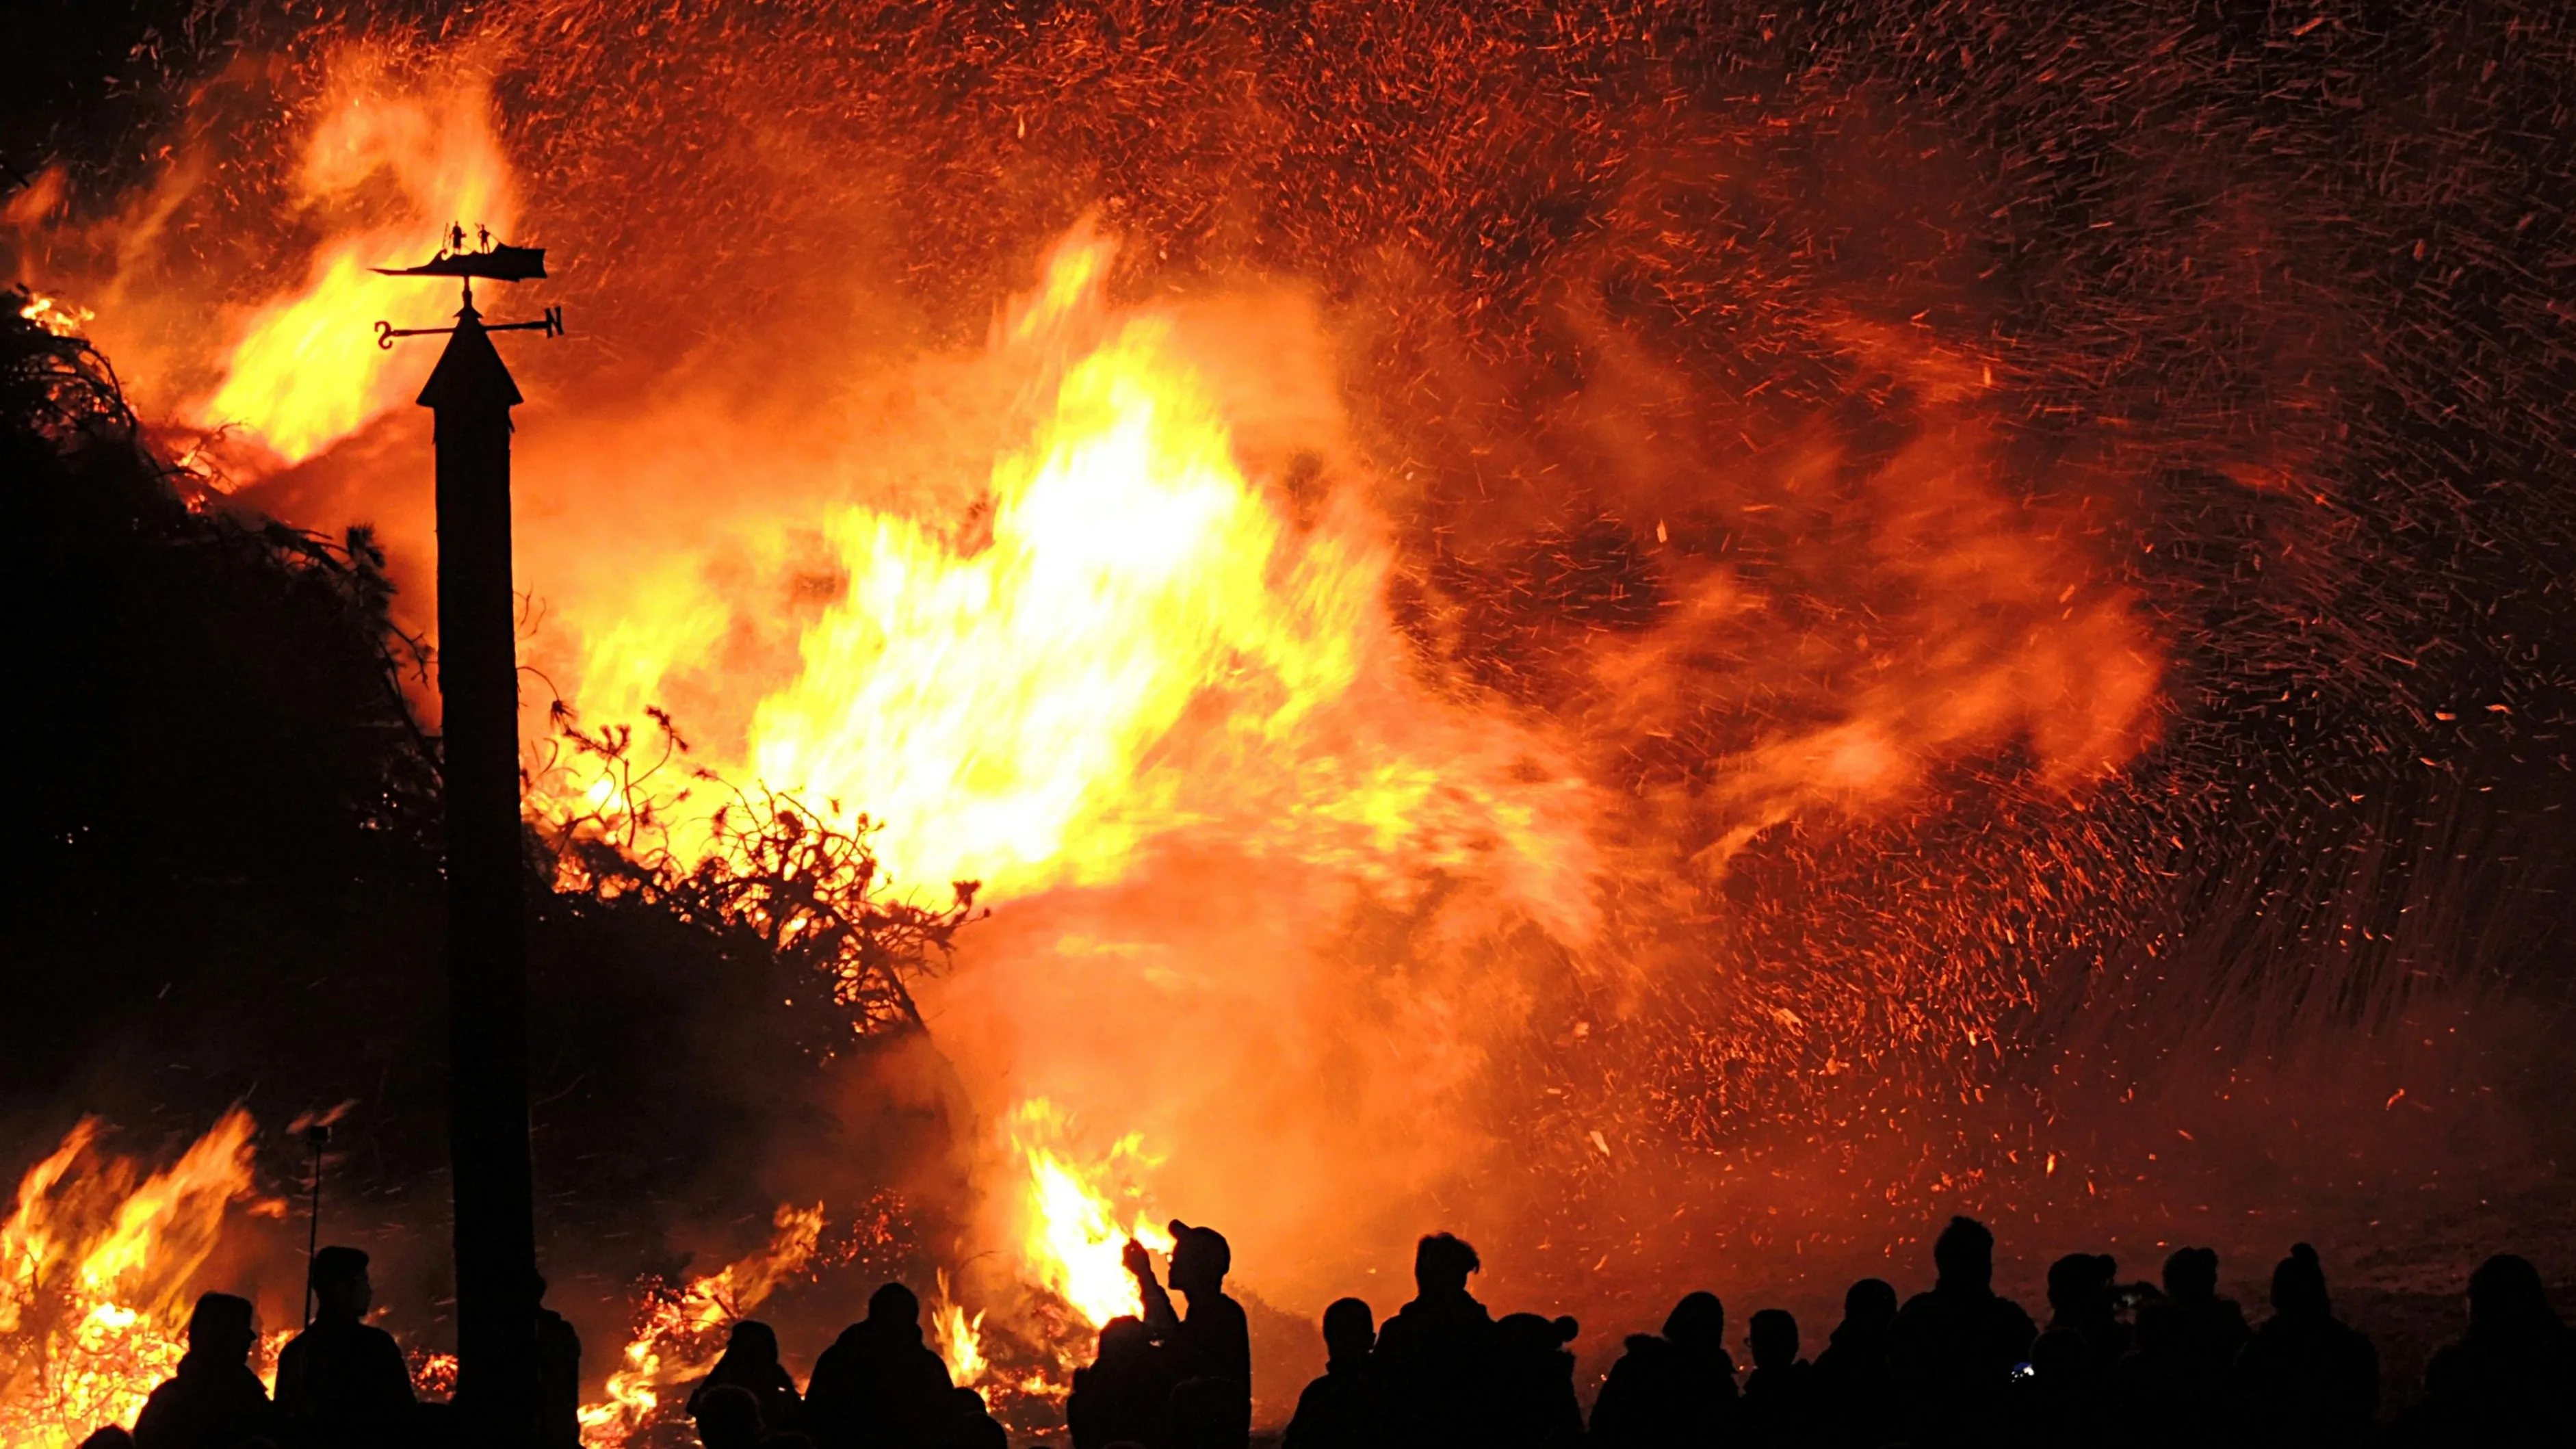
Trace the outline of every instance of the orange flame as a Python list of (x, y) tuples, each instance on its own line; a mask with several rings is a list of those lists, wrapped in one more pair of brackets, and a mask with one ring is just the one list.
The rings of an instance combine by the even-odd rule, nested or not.
[(804, 1271), (813, 1258), (823, 1225), (823, 1205), (818, 1203), (809, 1209), (783, 1203), (775, 1212), (770, 1243), (713, 1274), (691, 1280), (678, 1290), (648, 1294), (633, 1336), (605, 1385), (606, 1398), (579, 1409), (583, 1443), (593, 1449), (615, 1449), (653, 1418), (670, 1386), (704, 1375), (725, 1346), (718, 1331), (745, 1316), (784, 1282)]
[[(719, 741), (711, 766), (794, 794), (846, 826), (860, 809), (886, 824), (877, 844), (896, 880), (916, 885), (976, 877), (994, 899), (1126, 879), (1154, 841), (1195, 832), (1216, 833), (1251, 853), (1330, 862), (1398, 895), (1441, 868), (1503, 876), (1523, 903), (1571, 938), (1587, 935), (1592, 915), (1581, 787), (1518, 725), (1442, 706), (1414, 681), (1409, 650), (1383, 613), (1393, 553), (1373, 518), (1345, 499), (1303, 526), (1290, 523), (1273, 486), (1248, 476), (1211, 384), (1190, 361), (1172, 317), (1112, 314), (1104, 294), (1113, 246), (1081, 230), (1058, 246), (1037, 289), (996, 332), (1002, 357), (1053, 381), (1033, 439), (997, 462), (962, 527), (848, 505), (821, 526), (843, 589), (802, 632), (795, 676), (758, 699), (738, 758)], [(578, 693), (592, 717), (632, 720), (716, 649), (739, 612), (720, 587), (679, 567), (637, 608), (569, 621), (588, 631)], [(594, 781), (557, 780), (547, 787), (574, 814), (615, 803)]]
[[(412, 264), (436, 246), (451, 220), (507, 232), (517, 222), (513, 178), (490, 124), (489, 100), (480, 81), (469, 78), (434, 89), (405, 91), (381, 56), (354, 50), (336, 66), (321, 122), (308, 137), (295, 185), (298, 205), (337, 226), (311, 259), (302, 286), (256, 307), (243, 319), (218, 385), (184, 409), (190, 422), (208, 429), (236, 424), (290, 464), (313, 457), (402, 402), (429, 364), (378, 348), (371, 331), (372, 321), (443, 303), (445, 297), (412, 281), (375, 276), (369, 266)], [(400, 201), (395, 216), (358, 210), (388, 180)]]
[(981, 1350), (981, 1332), (986, 1313), (980, 1309), (970, 1319), (963, 1307), (951, 1299), (947, 1274), (943, 1270), (937, 1275), (937, 1296), (931, 1314), (931, 1336), (954, 1384), (968, 1388), (981, 1381), (990, 1367)]
[[(1012, 1140), (1029, 1171), (1021, 1252), (1023, 1266), (1039, 1285), (1053, 1292), (1098, 1327), (1121, 1315), (1141, 1315), (1143, 1302), (1122, 1258), (1130, 1239), (1156, 1252), (1170, 1252), (1174, 1240), (1135, 1200), (1142, 1196), (1131, 1180), (1136, 1170), (1156, 1165), (1143, 1151), (1139, 1133), (1120, 1138), (1096, 1161), (1087, 1166), (1052, 1145), (1068, 1134), (1069, 1118), (1044, 1099), (1032, 1099), (1012, 1112)], [(1116, 1199), (1130, 1200), (1124, 1218)]]
[[(17, 1449), (67, 1449), (101, 1424), (130, 1424), (154, 1386), (173, 1372), (185, 1351), (186, 1291), (217, 1243), (229, 1207), (253, 1196), (250, 1143), (256, 1124), (236, 1106), (170, 1167), (135, 1184), (136, 1164), (122, 1158), (98, 1159), (94, 1118), (77, 1123), (58, 1148), (23, 1175), (9, 1219), (0, 1226), (0, 1411), (0, 1441)], [(286, 1335), (278, 1334), (264, 1344), (270, 1360)], [(282, 1204), (253, 1201), (253, 1211), (282, 1211)]]

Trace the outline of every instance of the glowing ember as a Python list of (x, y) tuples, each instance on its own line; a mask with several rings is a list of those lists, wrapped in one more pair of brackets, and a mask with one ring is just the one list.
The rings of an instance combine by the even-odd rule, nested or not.
[(21, 317), (58, 336), (80, 336), (96, 315), (90, 310), (43, 293), (27, 292), (19, 309)]
[[(1143, 1307), (1134, 1281), (1123, 1266), (1123, 1248), (1131, 1239), (1156, 1252), (1169, 1252), (1174, 1241), (1136, 1201), (1142, 1194), (1131, 1182), (1135, 1170), (1156, 1165), (1143, 1152), (1139, 1134), (1123, 1136), (1098, 1160), (1086, 1166), (1055, 1146), (1068, 1132), (1069, 1119), (1045, 1099), (1032, 1099), (1012, 1113), (1012, 1143), (1028, 1167), (1027, 1222), (1021, 1245), (1022, 1263), (1035, 1282), (1059, 1296), (1097, 1327), (1121, 1315), (1140, 1315)], [(1118, 1198), (1129, 1200), (1123, 1216)]]
[(655, 1421), (669, 1388), (703, 1376), (720, 1356), (730, 1324), (751, 1312), (784, 1282), (805, 1271), (812, 1261), (823, 1224), (823, 1205), (807, 1208), (779, 1205), (770, 1243), (712, 1275), (696, 1278), (677, 1288), (661, 1287), (648, 1290), (638, 1312), (635, 1332), (605, 1384), (606, 1398), (579, 1410), (584, 1444), (595, 1447), (623, 1445), (635, 1431)]
[[(170, 1167), (137, 1183), (134, 1162), (98, 1153), (96, 1120), (85, 1119), (21, 1179), (13, 1212), (0, 1231), (0, 1441), (17, 1449), (64, 1449), (104, 1423), (130, 1424), (154, 1386), (171, 1374), (183, 1354), (192, 1277), (215, 1248), (229, 1207), (247, 1201), (252, 1211), (274, 1215), (285, 1205), (253, 1196), (250, 1143), (256, 1124), (237, 1106)], [(266, 1340), (261, 1350), (270, 1363), (285, 1334)]]

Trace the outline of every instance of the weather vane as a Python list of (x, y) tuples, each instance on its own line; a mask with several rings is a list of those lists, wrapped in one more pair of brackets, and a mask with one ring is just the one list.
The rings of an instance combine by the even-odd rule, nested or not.
[[(409, 268), (369, 268), (378, 274), (390, 276), (455, 277), (462, 282), (462, 308), (458, 321), (484, 331), (537, 330), (551, 337), (564, 334), (561, 306), (546, 307), (541, 320), (499, 324), (482, 324), (474, 303), (471, 282), (476, 277), (512, 283), (546, 277), (544, 249), (495, 242), (487, 226), (476, 227), (477, 251), (465, 251), (466, 233), (461, 224), (451, 224), (445, 243), (430, 261)], [(379, 348), (390, 349), (395, 338), (452, 334), (457, 327), (397, 328), (380, 319), (375, 325)]]

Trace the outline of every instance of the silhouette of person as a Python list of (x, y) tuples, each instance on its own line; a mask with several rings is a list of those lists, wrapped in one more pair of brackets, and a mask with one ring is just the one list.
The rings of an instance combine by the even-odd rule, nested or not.
[(1341, 1298), (1327, 1307), (1320, 1322), (1328, 1354), (1326, 1372), (1307, 1384), (1283, 1439), (1283, 1449), (1377, 1449), (1386, 1442), (1386, 1403), (1378, 1367), (1374, 1358), (1375, 1328), (1369, 1304), (1357, 1298)]
[(1973, 1218), (1955, 1216), (1934, 1245), (1936, 1284), (1905, 1303), (1890, 1330), (1890, 1349), (1901, 1392), (1914, 1411), (1916, 1439), (1929, 1446), (1992, 1439), (2012, 1370), (2023, 1361), (2036, 1335), (2035, 1326), (2019, 1305), (1991, 1290), (1994, 1240), (1991, 1232)]
[(548, 1286), (542, 1276), (533, 1279), (533, 1299), (537, 1302), (535, 1340), (537, 1354), (540, 1425), (539, 1443), (545, 1449), (580, 1449), (580, 1340), (569, 1322), (542, 1302)]
[(98, 1428), (82, 1441), (77, 1449), (133, 1449), (134, 1437), (122, 1426), (110, 1424)]
[(697, 1398), (715, 1386), (731, 1385), (749, 1391), (759, 1403), (764, 1432), (775, 1433), (801, 1427), (803, 1405), (793, 1381), (780, 1362), (780, 1350), (775, 1332), (767, 1323), (745, 1319), (732, 1324), (725, 1351), (691, 1395), (692, 1413)]
[(2440, 1443), (2513, 1446), (2576, 1443), (2576, 1339), (2552, 1307), (2537, 1269), (2519, 1255), (2490, 1256), (2467, 1281), (2470, 1325), (2461, 1339), (2439, 1350), (2427, 1372), (2427, 1398), (2421, 1420), (2434, 1431), (2426, 1438)]
[(2216, 1251), (2203, 1247), (2183, 1247), (2171, 1254), (2164, 1264), (2162, 1279), (2166, 1297), (2176, 1311), (2176, 1326), (2182, 1350), (2193, 1356), (2213, 1379), (2222, 1379), (2235, 1363), (2252, 1334), (2238, 1303), (2216, 1294), (2219, 1260)]
[(2103, 1383), (2093, 1342), (2080, 1329), (2060, 1327), (2041, 1332), (2030, 1347), (2027, 1375), (2007, 1382), (2005, 1442), (2021, 1449), (2091, 1449), (2102, 1442), (2105, 1429)]
[(1725, 1309), (1716, 1294), (1700, 1291), (1686, 1295), (1666, 1318), (1661, 1336), (1633, 1335), (1627, 1338), (1623, 1355), (1612, 1368), (1595, 1403), (1591, 1423), (1591, 1438), (1604, 1449), (1663, 1449), (1667, 1446), (1718, 1445), (1731, 1435), (1738, 1405), (1734, 1363), (1725, 1345)]
[(693, 1394), (687, 1406), (703, 1449), (759, 1449), (765, 1434), (757, 1396), (749, 1390), (735, 1384), (715, 1384)]
[(899, 1283), (886, 1283), (871, 1296), (867, 1318), (847, 1328), (817, 1361), (808, 1385), (804, 1409), (806, 1425), (818, 1449), (920, 1449), (931, 1442), (949, 1416), (952, 1386), (944, 1361), (924, 1344), (917, 1295)]
[(947, 1417), (934, 1443), (937, 1449), (1009, 1449), (1008, 1431), (990, 1415), (982, 1394), (970, 1387), (959, 1386), (951, 1389)]
[(2052, 1263), (2047, 1275), (2047, 1294), (2052, 1313), (2048, 1329), (2072, 1331), (2081, 1337), (2089, 1350), (2089, 1372), (2103, 1378), (2130, 1346), (2131, 1329), (2117, 1320), (2114, 1288), (2117, 1272), (2116, 1259), (2106, 1255), (2078, 1253), (2064, 1256)]
[[(1175, 1243), (1169, 1259), (1170, 1285), (1188, 1301), (1187, 1317), (1176, 1312), (1168, 1294), (1154, 1278), (1150, 1255), (1131, 1238), (1123, 1254), (1124, 1265), (1136, 1279), (1144, 1308), (1143, 1321), (1152, 1337), (1168, 1354), (1175, 1385), (1173, 1442), (1181, 1443), (1185, 1426), (1194, 1437), (1189, 1442), (1215, 1449), (1238, 1449), (1249, 1440), (1251, 1409), (1251, 1370), (1248, 1322), (1242, 1307), (1221, 1290), (1230, 1266), (1230, 1247), (1219, 1232), (1173, 1219), (1168, 1226)], [(1189, 1393), (1195, 1416), (1184, 1426), (1179, 1417), (1181, 1391), (1200, 1379), (1213, 1386)]]
[(2105, 1398), (2112, 1415), (2112, 1442), (2140, 1447), (2216, 1442), (2224, 1438), (2213, 1412), (2217, 1383), (2187, 1340), (2183, 1310), (2168, 1298), (2155, 1298), (2139, 1305), (2130, 1348), (2113, 1366)]
[(2301, 1242), (2276, 1266), (2270, 1287), (2274, 1316), (2256, 1329), (2237, 1366), (2233, 1395), (2238, 1415), (2252, 1442), (2282, 1446), (2350, 1445), (2365, 1442), (2373, 1430), (2378, 1398), (2377, 1353), (2367, 1338), (2333, 1317), (2325, 1278), (2315, 1249)]
[(1579, 1324), (1573, 1317), (1548, 1318), (1530, 1313), (1515, 1313), (1498, 1320), (1495, 1331), (1496, 1351), (1488, 1400), (1491, 1431), (1485, 1442), (1499, 1449), (1575, 1449), (1584, 1442), (1585, 1426), (1574, 1384), (1575, 1358), (1565, 1347), (1579, 1334)]
[(1768, 1449), (1789, 1449), (1816, 1441), (1814, 1366), (1798, 1356), (1800, 1333), (1793, 1315), (1782, 1309), (1757, 1310), (1749, 1322), (1748, 1343), (1754, 1366), (1743, 1387), (1738, 1436), (1746, 1443)]
[(1900, 1305), (1895, 1288), (1884, 1280), (1868, 1277), (1852, 1284), (1844, 1298), (1844, 1317), (1815, 1361), (1815, 1388), (1823, 1421), (1822, 1436), (1830, 1444), (1858, 1449), (1874, 1449), (1897, 1438), (1902, 1419), (1897, 1402), (1897, 1385), (1889, 1349), (1890, 1333)]
[(1066, 1414), (1075, 1449), (1105, 1449), (1116, 1444), (1158, 1445), (1164, 1441), (1173, 1382), (1162, 1354), (1141, 1319), (1120, 1315), (1101, 1328), (1094, 1364), (1075, 1370)]
[(1483, 1393), (1494, 1351), (1494, 1323), (1486, 1308), (1467, 1291), (1467, 1279), (1482, 1266), (1473, 1246), (1447, 1232), (1430, 1234), (1418, 1242), (1414, 1268), (1417, 1294), (1383, 1325), (1375, 1352), (1387, 1394), (1393, 1441), (1410, 1446), (1464, 1445), (1478, 1442), (1487, 1421)]
[(330, 1245), (316, 1253), (311, 1267), (316, 1309), (315, 1321), (280, 1352), (277, 1375), (277, 1412), (283, 1439), (293, 1449), (374, 1449), (405, 1436), (415, 1416), (416, 1402), (406, 1360), (390, 1335), (363, 1322), (373, 1300), (366, 1253), (354, 1248)]
[(132, 1441), (137, 1449), (237, 1449), (272, 1432), (273, 1412), (267, 1392), (246, 1361), (257, 1339), (253, 1307), (246, 1299), (223, 1293), (206, 1293), (195, 1303), (188, 1329), (188, 1346), (172, 1378), (155, 1387), (134, 1426)]

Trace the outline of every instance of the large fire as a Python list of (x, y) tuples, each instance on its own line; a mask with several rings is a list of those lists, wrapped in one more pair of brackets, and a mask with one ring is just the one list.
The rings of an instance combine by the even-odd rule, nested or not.
[[(276, 1216), (285, 1204), (255, 1194), (251, 1150), (255, 1124), (248, 1113), (236, 1107), (166, 1169), (144, 1176), (135, 1161), (100, 1150), (98, 1122), (85, 1118), (20, 1180), (13, 1209), (0, 1232), (0, 1441), (18, 1449), (69, 1449), (100, 1423), (131, 1423), (152, 1388), (174, 1370), (183, 1353), (193, 1280), (218, 1244), (228, 1214), (235, 1209)], [(285, 1332), (266, 1337), (261, 1356), (271, 1364)]]
[[(1971, 415), (1992, 368), (1855, 328), (1836, 344), (1910, 388), (1934, 423), (1889, 462), (1802, 443), (1762, 501), (1672, 499), (1750, 529), (1781, 507), (1825, 508), (1892, 586), (1793, 639), (1766, 619), (1829, 611), (1769, 590), (1759, 569), (1679, 559), (1655, 623), (1587, 648), (1583, 707), (1550, 715), (1440, 659), (1446, 615), (1393, 521), (1409, 483), (1362, 447), (1320, 305), (1293, 286), (1264, 282), (1177, 300), (1123, 301), (1108, 226), (1084, 222), (1057, 238), (976, 351), (900, 361), (819, 358), (793, 438), (720, 387), (558, 398), (520, 442), (521, 577), (535, 601), (526, 655), (590, 722), (632, 723), (673, 707), (709, 775), (780, 792), (847, 828), (865, 814), (900, 888), (976, 879), (1007, 909), (988, 948), (931, 1003), (990, 1133), (986, 1238), (1020, 1285), (1097, 1325), (1139, 1309), (1123, 1248), (1169, 1249), (1158, 1212), (1206, 1202), (1265, 1247), (1381, 1231), (1345, 1202), (1430, 1192), (1473, 1158), (1480, 1128), (1449, 1108), (1544, 993), (1577, 982), (1562, 1043), (1628, 1015), (1669, 948), (1655, 933), (1707, 925), (1701, 892), (1750, 841), (1804, 816), (1892, 812), (1948, 764), (2026, 749), (2037, 792), (2068, 798), (2151, 739), (2161, 667), (2148, 629), (2047, 519), (1987, 477), (1998, 441)], [(454, 222), (521, 237), (519, 191), (485, 80), (427, 82), (373, 50), (350, 48), (303, 114), (285, 191), (308, 238), (283, 284), (228, 308), (219, 345), (136, 386), (164, 419), (197, 433), (236, 430), (242, 482), (308, 483), (409, 399), (433, 352), (378, 350), (369, 325), (444, 301), (364, 268), (419, 260)], [(80, 1133), (30, 1174), (6, 1241), (11, 1263), (87, 1264), (0, 1396), (0, 1427), (65, 1413), (124, 1418), (169, 1359), (175, 1297), (209, 1244), (162, 1227), (71, 1236), (40, 1208), (90, 1140)], [(823, 1211), (782, 1206), (769, 1246), (713, 1275), (652, 1290), (584, 1431), (593, 1445), (622, 1443), (714, 1359), (724, 1328), (811, 1262)], [(531, 740), (532, 810), (561, 819), (640, 816), (622, 781)], [(1912, 1040), (1988, 1031), (1997, 991), (1971, 982), (1918, 1010), (1848, 1009)], [(941, 1289), (929, 1328), (959, 1383), (986, 1378), (985, 1323)], [(685, 858), (723, 849), (712, 788), (654, 806), (666, 843)], [(248, 1192), (245, 1116), (202, 1142), (170, 1175), (232, 1170), (225, 1203)], [(1683, 739), (1707, 750), (1674, 785), (1622, 773)], [(1765, 1004), (1760, 1042), (1821, 1029), (1804, 999)], [(1610, 1158), (1601, 1124), (1569, 1113), (1556, 1135)], [(27, 1335), (35, 1298), (0, 1303), (0, 1331)], [(368, 494), (316, 526), (407, 507)], [(1705, 988), (1754, 996), (1770, 986), (1749, 976)], [(1622, 916), (1654, 918), (1612, 952)]]

